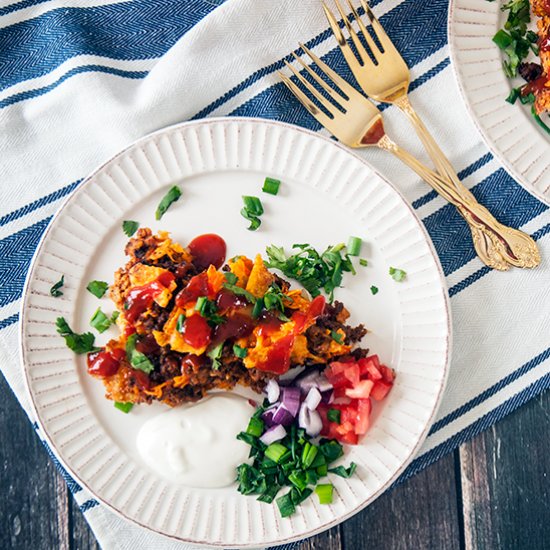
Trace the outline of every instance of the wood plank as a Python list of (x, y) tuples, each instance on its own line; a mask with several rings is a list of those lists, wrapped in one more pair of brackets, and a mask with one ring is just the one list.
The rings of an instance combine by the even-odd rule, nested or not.
[(70, 496), (69, 503), (69, 512), (71, 532), (71, 550), (100, 550), (100, 547), (93, 533), (74, 499)]
[(342, 541), (341, 526), (336, 526), (336, 527), (308, 539), (298, 548), (301, 550), (342, 550)]
[(69, 550), (68, 491), (64, 481), (50, 460), (45, 449), (37, 437), (31, 425), (4, 378), (0, 375), (0, 455), (2, 459), (2, 467), (0, 471), (0, 486), (2, 490), (2, 497), (0, 501), (0, 548), (9, 548), (14, 550), (43, 549)]
[(406, 550), (427, 548), (451, 550), (460, 549), (460, 513), (455, 482), (455, 456), (450, 454), (380, 497), (375, 502), (343, 524), (343, 550), (375, 549), (394, 550)]
[(548, 437), (550, 433), (550, 392), (545, 392), (460, 448), (461, 482), (464, 507), (465, 549), (508, 548), (526, 548), (533, 550), (548, 548), (550, 537), (549, 505), (550, 499), (550, 454), (548, 450)]

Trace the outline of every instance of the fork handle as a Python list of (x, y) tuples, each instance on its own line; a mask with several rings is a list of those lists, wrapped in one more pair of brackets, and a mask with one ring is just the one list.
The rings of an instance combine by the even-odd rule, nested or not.
[(417, 134), (437, 169), (437, 172), (452, 183), (461, 196), (468, 201), (477, 202), (472, 193), (462, 184), (449, 160), (440, 148), (412, 106), (407, 95), (405, 95), (394, 102), (407, 116), (413, 125)]

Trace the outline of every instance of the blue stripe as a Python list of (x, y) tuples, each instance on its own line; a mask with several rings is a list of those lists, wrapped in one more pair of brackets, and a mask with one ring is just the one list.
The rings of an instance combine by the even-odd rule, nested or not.
[(22, 292), (26, 275), (29, 268), (32, 257), (37, 248), (43, 233), (52, 217), (48, 217), (25, 229), (0, 240), (0, 306), (4, 306), (20, 297)]
[(67, 195), (75, 189), (82, 180), (80, 179), (53, 192), (38, 199), (20, 208), (5, 215), (0, 218), (0, 227), (24, 216), (35, 210), (53, 202)]
[(547, 374), (535, 382), (497, 407), (493, 409), (467, 427), (429, 451), (411, 462), (411, 463), (405, 471), (394, 484), (391, 488), (403, 482), (455, 449), (463, 443), (474, 437), (494, 424), (537, 395), (550, 388), (550, 374)]
[(57, 458), (53, 453), (50, 447), (46, 441), (41, 439), (41, 443), (42, 442), (50, 459), (65, 481), (71, 493), (74, 494), (79, 492), (83, 489), (78, 482), (73, 479), (63, 467)]
[(80, 512), (84, 513), (90, 509), (95, 507), (99, 505), (98, 501), (94, 499), (89, 499), (79, 506)]
[(115, 59), (151, 59), (160, 57), (182, 36), (221, 3), (203, 0), (187, 0), (183, 2), (176, 0), (135, 0), (130, 2), (85, 8), (58, 8), (31, 19), (0, 29), (0, 90), (20, 82), (47, 74), (67, 60), (80, 55), (93, 55)]
[(19, 315), (20, 314), (16, 313), (2, 320), (0, 320), (0, 330), (1, 330), (19, 321)]
[(488, 399), (519, 378), (550, 358), (550, 348), (547, 349), (526, 363), (518, 369), (503, 378), (493, 385), (460, 407), (459, 407), (433, 424), (429, 435), (435, 433), (472, 409)]
[(104, 73), (132, 79), (141, 79), (148, 75), (148, 71), (128, 71), (95, 64), (90, 65), (80, 66), (70, 70), (52, 83), (46, 86), (18, 93), (8, 97), (0, 101), (0, 109), (22, 101), (43, 95), (54, 89), (68, 79), (78, 74), (92, 72)]
[[(484, 266), (478, 270), (455, 285), (449, 289), (449, 296), (452, 297), (466, 288), (478, 280), (492, 271), (489, 267)], [(535, 241), (537, 241), (550, 232), (550, 223), (535, 232), (532, 236)]]
[(52, 0), (22, 0), (9, 5), (8, 6), (0, 7), (0, 16), (6, 15), (10, 13), (30, 7), (36, 5), (46, 3)]
[[(394, 43), (411, 68), (446, 45), (446, 23), (448, 4), (447, 0), (436, 0), (430, 3), (430, 10), (425, 9), (425, 0), (408, 0), (384, 15), (380, 19), (384, 27), (392, 29), (391, 37)], [(293, 61), (291, 54), (255, 72), (225, 94), (204, 108), (191, 119), (195, 120), (206, 117), (233, 97), (240, 93), (265, 76), (283, 68), (285, 61)], [(348, 80), (352, 80), (351, 72), (337, 47), (323, 57), (341, 76)], [(334, 40), (331, 29), (327, 29), (304, 44), (309, 48), (314, 48), (328, 39)], [(381, 0), (370, 2), (371, 6), (376, 6)], [(311, 128), (310, 124), (297, 123), (302, 126)], [(431, 33), (424, 32), (428, 25)], [(300, 49), (296, 49), (300, 55), (304, 52)], [(407, 26), (401, 23), (406, 20)], [(263, 118), (271, 118), (262, 114)]]
[[(491, 153), (487, 153), (457, 174), (460, 180), (464, 180), (490, 161), (494, 158)], [(439, 196), (435, 191), (431, 191), (424, 195), (412, 203), (413, 208), (417, 209)]]

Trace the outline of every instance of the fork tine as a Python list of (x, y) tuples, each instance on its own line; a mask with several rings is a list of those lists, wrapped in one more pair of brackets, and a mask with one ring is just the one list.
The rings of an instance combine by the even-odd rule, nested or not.
[(360, 0), (361, 4), (363, 7), (371, 23), (374, 32), (384, 49), (384, 51), (391, 49), (397, 51), (391, 40), (386, 33), (384, 29), (372, 11), (367, 1), (368, 0)]
[(341, 77), (311, 51), (306, 46), (299, 42), (299, 45), (325, 75), (342, 91), (346, 94), (348, 98), (356, 100), (359, 98), (364, 101), (365, 99), (357, 90)]
[(347, 99), (330, 86), (314, 71), (298, 56), (292, 51), (292, 54), (297, 62), (301, 64), (302, 66), (308, 73), (337, 103), (341, 103), (347, 101)]
[(344, 35), (338, 24), (334, 15), (323, 0), (322, 6), (334, 36), (346, 61), (350, 67), (359, 67), (359, 62), (348, 44)]
[(278, 75), (291, 92), (312, 116), (318, 120), (323, 126), (327, 127), (331, 124), (331, 119), (317, 107), (295, 83), (283, 73), (281, 71), (277, 71)]
[(350, 22), (339, 1), (340, 0), (334, 0), (336, 6), (352, 40), (363, 64), (367, 64), (369, 61), (372, 65), (372, 61), (352, 26)]
[(300, 72), (287, 62), (285, 60), (285, 64), (287, 67), (294, 75), (299, 81), (319, 102), (331, 115), (334, 107), (313, 85), (300, 74)]
[(375, 59), (379, 58), (378, 57), (378, 53), (382, 53), (380, 49), (376, 43), (372, 38), (361, 18), (357, 10), (353, 4), (351, 0), (346, 0), (362, 33), (369, 48)]

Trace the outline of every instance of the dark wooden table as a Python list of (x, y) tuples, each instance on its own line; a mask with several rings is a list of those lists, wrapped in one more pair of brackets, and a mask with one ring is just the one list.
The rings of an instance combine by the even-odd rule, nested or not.
[[(382, 496), (369, 507), (342, 525), (309, 540), (302, 546), (302, 550), (391, 550), (396, 549), (417, 550), (428, 549), (539, 550), (550, 549), (550, 392), (547, 392), (417, 475)], [(0, 454), (2, 462), (0, 477), (0, 549), (43, 550), (95, 549), (99, 546), (69, 492), (4, 379), (0, 375)]]

